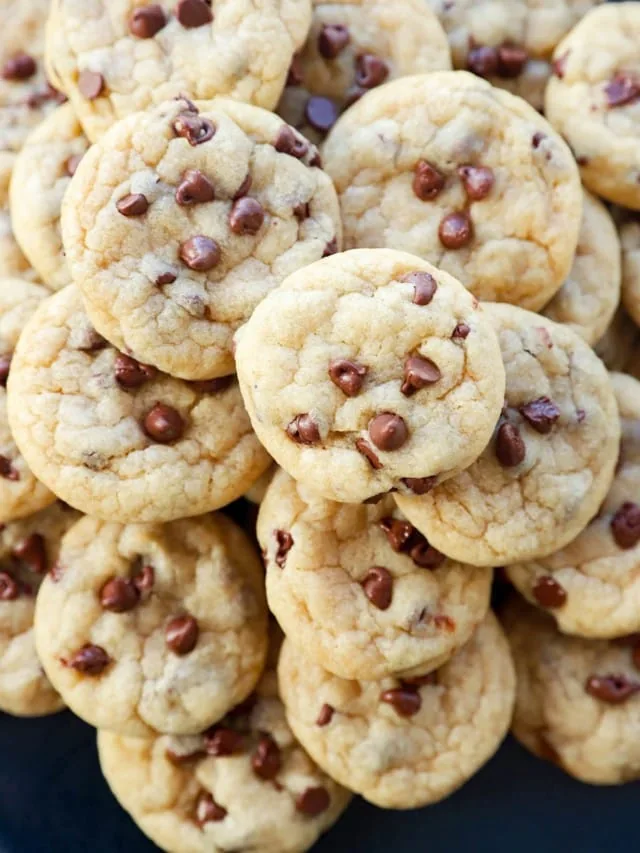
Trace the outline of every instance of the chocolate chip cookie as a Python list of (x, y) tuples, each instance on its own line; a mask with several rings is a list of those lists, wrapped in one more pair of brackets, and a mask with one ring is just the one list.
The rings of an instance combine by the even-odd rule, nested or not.
[(9, 189), (16, 154), (6, 151), (0, 151), (0, 272), (4, 277), (13, 276), (19, 276), (28, 280), (32, 280), (36, 278), (35, 274), (21, 250), (14, 236), (9, 205)]

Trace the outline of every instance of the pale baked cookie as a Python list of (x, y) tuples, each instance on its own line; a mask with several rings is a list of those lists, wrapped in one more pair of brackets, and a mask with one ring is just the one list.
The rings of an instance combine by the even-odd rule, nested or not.
[(562, 37), (592, 8), (603, 0), (452, 0), (427, 0), (448, 34), (455, 68), (470, 70), (494, 84), (526, 99), (537, 109), (543, 108), (545, 87), (551, 72), (551, 53)]
[(622, 305), (620, 305), (605, 333), (595, 347), (595, 352), (602, 360), (608, 369), (616, 371), (627, 369), (627, 363), (632, 357), (634, 348), (640, 338), (638, 328), (629, 316)]
[(45, 573), (54, 567), (57, 560), (61, 538), (65, 532), (80, 516), (74, 510), (59, 502), (27, 518), (2, 526), (0, 530), (0, 711), (19, 716), (38, 716), (53, 713), (63, 708), (63, 701), (48, 680), (37, 656), (34, 639), (33, 625), (36, 593)]
[(339, 504), (315, 497), (301, 484), (297, 484), (283, 471), (277, 472), (260, 508), (257, 531), (267, 567), (267, 594), (270, 607), (286, 634), (314, 661), (341, 678), (375, 679), (429, 672), (447, 661), (468, 639), (485, 616), (489, 606), (492, 571), (447, 561), (398, 511), (389, 495), (374, 505)]
[(232, 334), (249, 316), (261, 299), (291, 272), (341, 248), (341, 226), (336, 195), (330, 179), (320, 168), (317, 151), (278, 117), (255, 107), (222, 99), (199, 109), (181, 98), (122, 121), (82, 159), (65, 197), (62, 216), (64, 244), (72, 277), (82, 291), (89, 315), (98, 331), (119, 348), (175, 376), (199, 380), (233, 373)]
[(9, 206), (9, 190), (12, 172), (15, 161), (15, 154), (7, 151), (0, 151), (0, 276), (4, 277), (11, 276), (18, 276), (29, 279), (35, 278), (35, 274), (31, 269), (14, 236)]
[(215, 510), (242, 495), (271, 463), (253, 432), (238, 389), (231, 377), (204, 383), (191, 383), (164, 375), (107, 345), (89, 323), (76, 287), (68, 287), (46, 300), (27, 325), (15, 352), (8, 383), (10, 425), (18, 447), (35, 474), (65, 501), (100, 519), (128, 523), (165, 521)]
[(529, 601), (549, 610), (562, 632), (597, 638), (609, 638), (640, 631), (640, 382), (623, 374), (610, 374), (620, 415), (622, 432), (619, 456), (614, 481), (597, 515), (577, 537), (563, 548), (544, 559), (508, 566), (506, 570), (509, 579)]
[(89, 145), (70, 105), (66, 104), (51, 113), (28, 137), (14, 164), (10, 192), (11, 219), (15, 237), (32, 266), (49, 289), (56, 290), (68, 285), (70, 277), (63, 251), (60, 224), (60, 212), (63, 196), (79, 162)]
[(11, 433), (8, 422), (6, 386), (10, 370), (13, 352), (23, 328), (40, 303), (48, 294), (44, 287), (16, 278), (0, 278), (0, 524), (27, 516), (53, 503), (55, 495), (35, 478), (18, 449)]
[(524, 746), (539, 757), (551, 761), (576, 778), (594, 784), (619, 784), (640, 778), (640, 647), (637, 637), (619, 641), (592, 640), (566, 636), (558, 632), (552, 619), (514, 596), (503, 614), (504, 625), (510, 643), (516, 669), (517, 691), (512, 732)]
[(111, 0), (107, 3), (82, 0), (53, 0), (47, 31), (47, 63), (53, 78), (61, 82), (90, 140), (95, 141), (117, 120), (182, 94), (201, 99), (226, 96), (270, 109), (276, 106), (284, 85), (293, 53), (302, 46), (310, 25), (311, 0), (162, 0), (156, 4), (136, 0)]
[(169, 853), (221, 853), (246, 850), (255, 853), (304, 853), (338, 818), (350, 801), (351, 795), (321, 771), (298, 744), (288, 726), (278, 693), (273, 644), (269, 652), (274, 658), (250, 700), (230, 713), (221, 723), (198, 737), (125, 738), (103, 730), (97, 735), (101, 768), (117, 800), (147, 836)]
[(604, 205), (589, 193), (585, 191), (582, 222), (574, 262), (568, 277), (553, 299), (545, 307), (542, 313), (550, 319), (565, 324), (575, 331), (592, 347), (603, 336), (612, 320), (620, 299), (621, 277), (621, 253), (620, 242), (614, 221)]
[(638, 326), (640, 326), (640, 220), (630, 219), (622, 223), (620, 230), (620, 239), (622, 247), (622, 301), (626, 310)]
[(298, 650), (289, 639), (284, 642), (279, 665), (279, 683), (289, 725), (308, 753), (333, 778), (376, 805), (387, 808), (413, 808), (439, 801), (461, 786), (494, 754), (509, 728), (515, 693), (515, 677), (508, 645), (495, 617), (490, 612), (464, 647), (448, 663), (434, 673), (408, 682), (390, 678), (377, 681), (350, 681), (338, 678), (309, 660), (304, 650)]
[(319, 142), (333, 125), (342, 111), (368, 91), (385, 82), (408, 74), (427, 73), (451, 68), (451, 59), (446, 35), (424, 0), (313, 0), (313, 14), (310, 32), (302, 51), (294, 57), (285, 88), (277, 110), (284, 119), (314, 141)]
[(574, 539), (596, 513), (611, 484), (618, 453), (620, 429), (615, 397), (605, 368), (587, 344), (569, 328), (513, 306), (484, 305), (486, 315), (496, 326), (507, 375), (505, 405), (494, 436), (478, 460), (461, 474), (440, 485), (422, 497), (394, 496), (401, 510), (438, 550), (455, 559), (478, 565), (501, 566), (518, 561), (546, 556)]
[(584, 184), (593, 192), (609, 200), (634, 209), (640, 209), (640, 106), (640, 6), (635, 2), (604, 4), (588, 13), (557, 47), (554, 53), (554, 73), (546, 90), (545, 111), (549, 120), (566, 139), (574, 151)]
[(403, 78), (368, 93), (344, 114), (329, 134), (323, 150), (324, 164), (339, 193), (346, 248), (385, 247), (412, 252), (458, 278), (479, 299), (508, 302), (536, 311), (548, 302), (569, 274), (578, 238), (582, 208), (582, 194), (577, 167), (568, 147), (548, 123), (525, 102), (469, 73), (458, 71)]
[(283, 469), (327, 499), (356, 503), (391, 489), (420, 494), (440, 480), (470, 465), (488, 442), (502, 405), (504, 371), (495, 332), (475, 299), (454, 278), (415, 256), (389, 250), (356, 250), (325, 259), (295, 273), (261, 303), (236, 338), (237, 372), (244, 401), (259, 439)]
[(130, 736), (147, 736), (157, 733), (195, 734), (210, 726), (250, 694), (260, 677), (267, 650), (267, 611), (264, 597), (262, 568), (257, 552), (242, 531), (224, 516), (211, 514), (200, 518), (177, 521), (164, 525), (118, 525), (85, 518), (64, 537), (56, 571), (43, 581), (38, 597), (35, 618), (35, 642), (46, 673), (71, 709), (90, 724)]

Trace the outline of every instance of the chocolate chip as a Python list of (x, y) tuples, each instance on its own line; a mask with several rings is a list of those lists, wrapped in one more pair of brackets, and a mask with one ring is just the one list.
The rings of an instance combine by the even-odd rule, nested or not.
[(460, 323), (462, 324), (457, 324), (452, 333), (452, 339), (466, 339), (470, 332), (470, 327), (465, 323)]
[(445, 562), (446, 557), (431, 545), (423, 535), (416, 531), (414, 535), (414, 542), (409, 551), (409, 555), (413, 562), (420, 567), (432, 570), (437, 568)]
[(336, 710), (329, 704), (325, 703), (322, 707), (316, 721), (316, 724), (321, 727), (328, 725), (331, 721)]
[(525, 420), (540, 434), (548, 434), (560, 417), (560, 411), (554, 402), (549, 398), (544, 396), (530, 402), (520, 407), (519, 410)]
[(155, 571), (152, 565), (147, 564), (143, 564), (134, 572), (132, 580), (135, 587), (142, 596), (150, 592), (154, 586), (155, 580)]
[(217, 266), (221, 259), (221, 253), (219, 245), (211, 238), (201, 235), (197, 235), (180, 244), (179, 255), (180, 258), (186, 266), (195, 271), (201, 272), (208, 271)]
[(298, 203), (293, 208), (293, 212), (296, 217), (299, 221), (302, 221), (309, 217), (310, 213), (310, 208), (309, 203)]
[(220, 726), (216, 726), (205, 733), (204, 738), (206, 754), (218, 757), (228, 756), (237, 753), (242, 750), (243, 742), (243, 738), (241, 734), (232, 729)]
[(532, 589), (533, 596), (542, 607), (553, 609), (563, 607), (567, 600), (567, 592), (552, 576), (541, 576), (536, 581)]
[(208, 822), (219, 822), (225, 819), (227, 815), (227, 810), (218, 804), (209, 793), (201, 792), (197, 798), (195, 810), (195, 821), (200, 827), (204, 827)]
[(358, 87), (366, 90), (376, 87), (385, 81), (389, 74), (389, 68), (385, 61), (373, 54), (367, 53), (356, 56), (355, 65), (355, 82)]
[(412, 300), (414, 304), (424, 306), (430, 303), (437, 289), (437, 282), (431, 274), (421, 271), (413, 271), (401, 277), (399, 281), (413, 284), (414, 288), (414, 295)]
[(416, 687), (407, 684), (401, 687), (384, 691), (380, 696), (380, 700), (391, 705), (398, 714), (403, 717), (410, 717), (416, 714), (421, 708), (422, 703), (421, 696)]
[(140, 216), (146, 213), (149, 207), (149, 203), (146, 197), (142, 194), (128, 194), (116, 202), (116, 207), (119, 213), (126, 217), (135, 217)]
[(281, 568), (284, 568), (286, 561), (287, 554), (294, 545), (294, 541), (292, 535), (288, 531), (280, 530), (275, 530), (274, 534), (277, 544), (277, 548), (275, 556), (276, 565)]
[(37, 69), (36, 61), (29, 55), (25, 53), (19, 53), (7, 61), (2, 69), (1, 75), (3, 79), (16, 81), (29, 79), (36, 73)]
[(66, 665), (86, 675), (95, 676), (101, 675), (111, 662), (112, 660), (108, 653), (100, 646), (92, 644), (85, 644), (66, 661)]
[(252, 183), (252, 177), (250, 173), (248, 173), (243, 180), (243, 181), (233, 197), (234, 201), (246, 195), (249, 191), (251, 187)]
[(83, 331), (83, 339), (80, 344), (76, 347), (79, 351), (90, 353), (92, 353), (103, 350), (108, 346), (108, 342), (94, 329), (91, 327)]
[(384, 451), (391, 451), (396, 450), (403, 446), (408, 439), (409, 434), (405, 421), (398, 415), (391, 413), (381, 413), (373, 418), (370, 422), (368, 428), (369, 434), (374, 445), (378, 448)]
[(281, 768), (281, 757), (280, 750), (276, 742), (269, 734), (263, 733), (261, 736), (257, 747), (251, 758), (251, 763), (254, 773), (262, 779), (267, 780), (273, 779), (277, 775)]
[(20, 480), (20, 475), (17, 469), (14, 468), (10, 459), (3, 455), (0, 455), (0, 477), (7, 480), (16, 482)]
[(498, 76), (505, 79), (510, 79), (518, 77), (522, 72), (528, 60), (528, 53), (523, 47), (512, 44), (503, 44), (498, 49)]
[(401, 386), (401, 393), (408, 397), (412, 396), (415, 392), (431, 385), (439, 381), (442, 375), (440, 370), (432, 360), (421, 356), (410, 356), (405, 360), (404, 369), (404, 380)]
[(288, 425), (286, 429), (287, 435), (295, 442), (299, 444), (312, 445), (319, 442), (321, 437), (318, 426), (312, 417), (306, 412), (295, 417)]
[(229, 215), (229, 226), (231, 231), (238, 235), (256, 235), (261, 228), (265, 218), (265, 213), (261, 204), (255, 199), (245, 196), (234, 202)]
[(391, 517), (385, 517), (378, 524), (385, 534), (390, 545), (395, 552), (400, 553), (406, 550), (413, 535), (415, 528), (409, 522)]
[(295, 803), (297, 811), (309, 817), (315, 817), (326, 811), (330, 805), (330, 795), (324, 787), (310, 787), (297, 796)]
[(338, 251), (338, 247), (337, 238), (333, 237), (325, 246), (322, 257), (324, 258), (336, 254)]
[(440, 172), (431, 164), (425, 160), (420, 160), (416, 165), (414, 171), (414, 176), (412, 184), (413, 191), (417, 197), (423, 201), (434, 200), (442, 190), (445, 184), (445, 176)]
[(472, 201), (479, 201), (485, 198), (490, 192), (494, 184), (494, 174), (491, 168), (485, 167), (476, 167), (468, 165), (458, 167), (458, 174), (462, 182), (467, 197)]
[(177, 18), (181, 25), (187, 28), (196, 28), (210, 23), (213, 19), (213, 15), (210, 6), (203, 0), (179, 0), (175, 12)]
[(18, 583), (6, 572), (0, 570), (0, 601), (9, 601), (17, 599), (20, 594), (20, 589)]
[(181, 182), (176, 190), (175, 196), (177, 203), (181, 206), (190, 206), (201, 203), (206, 203), (214, 200), (215, 196), (215, 191), (213, 185), (205, 175), (200, 171), (196, 169), (189, 169), (183, 175)]
[(618, 73), (614, 77), (607, 85), (604, 90), (607, 99), (607, 103), (610, 108), (622, 106), (633, 102), (640, 97), (640, 81), (628, 74), (622, 73)]
[(12, 357), (11, 355), (6, 355), (4, 356), (0, 356), (0, 387), (6, 387), (10, 369)]
[(327, 59), (335, 59), (340, 53), (350, 42), (350, 34), (347, 27), (339, 24), (334, 25), (326, 24), (322, 26), (318, 36), (317, 43), (319, 54)]
[(478, 46), (472, 48), (469, 52), (467, 58), (467, 69), (480, 77), (488, 78), (496, 75), (498, 71), (498, 53), (495, 48), (486, 46)]
[(181, 114), (173, 121), (173, 130), (178, 137), (185, 138), (191, 146), (196, 146), (204, 143), (210, 140), (215, 134), (216, 129), (211, 121), (198, 115), (190, 114)]
[(538, 131), (533, 134), (532, 139), (532, 145), (534, 149), (537, 149), (543, 140), (546, 139), (546, 135), (543, 133)]
[(190, 653), (195, 647), (197, 643), (199, 635), (199, 629), (198, 624), (194, 617), (188, 614), (184, 614), (170, 620), (166, 626), (165, 631), (165, 637), (167, 645), (171, 651), (180, 656)]
[(134, 359), (126, 354), (120, 353), (115, 360), (115, 375), (116, 381), (121, 388), (126, 389), (131, 389), (140, 387), (145, 383), (153, 379), (157, 374), (157, 369), (152, 366), (143, 364)]
[(458, 211), (449, 214), (443, 218), (439, 225), (438, 234), (440, 241), (445, 248), (453, 250), (459, 249), (467, 245), (471, 240), (473, 236), (473, 228), (471, 220), (467, 212), (463, 211)]
[(365, 377), (368, 371), (367, 367), (346, 359), (336, 359), (330, 362), (328, 372), (331, 380), (347, 397), (354, 397), (358, 395), (362, 388)]
[(313, 167), (322, 168), (322, 159), (320, 153), (316, 147), (312, 147), (312, 152), (309, 159), (309, 166)]
[(177, 410), (162, 403), (156, 403), (152, 408), (145, 416), (143, 422), (143, 429), (147, 436), (157, 442), (162, 444), (171, 443), (180, 439), (183, 435), (185, 428), (185, 423), (182, 417)]
[(162, 286), (176, 282), (177, 276), (170, 272), (165, 272), (157, 276), (155, 283), (158, 286)]
[(79, 165), (83, 157), (82, 153), (69, 156), (65, 162), (64, 167), (66, 172), (69, 177), (73, 177), (76, 172)]
[(301, 59), (299, 55), (295, 54), (292, 59), (289, 69), (285, 85), (287, 87), (295, 87), (300, 86), (303, 82), (303, 67)]
[(304, 110), (304, 116), (307, 123), (313, 128), (320, 133), (325, 134), (331, 129), (337, 120), (338, 116), (338, 109), (334, 102), (328, 98), (320, 96), (310, 96), (307, 101)]
[(309, 149), (309, 143), (295, 132), (289, 125), (283, 124), (279, 131), (275, 141), (274, 146), (277, 151), (294, 157), (299, 160), (306, 155)]
[(511, 424), (503, 423), (498, 429), (496, 437), (496, 445), (495, 449), (498, 460), (503, 467), (513, 467), (519, 465), (525, 458), (526, 451), (524, 442), (517, 427)]
[(120, 577), (111, 577), (102, 587), (100, 591), (100, 601), (103, 609), (116, 613), (123, 613), (133, 609), (138, 604), (139, 598), (139, 593), (133, 581)]
[(189, 383), (193, 389), (200, 393), (217, 393), (225, 390), (231, 386), (235, 380), (235, 374), (207, 380), (196, 380)]
[(624, 502), (614, 515), (610, 524), (613, 537), (617, 545), (623, 549), (629, 549), (635, 546), (640, 540), (640, 506), (633, 502)]
[(153, 4), (133, 10), (129, 20), (129, 29), (132, 35), (141, 39), (148, 39), (154, 37), (159, 31), (165, 27), (167, 20), (164, 10), (159, 4)]
[(386, 610), (390, 605), (392, 600), (393, 584), (393, 577), (386, 568), (378, 566), (373, 566), (368, 572), (361, 583), (364, 593), (371, 603), (377, 608), (381, 610)]
[(99, 97), (103, 92), (105, 85), (104, 77), (100, 73), (87, 70), (82, 70), (78, 78), (77, 85), (80, 92), (86, 99), (93, 100)]
[(375, 470), (380, 470), (383, 466), (376, 454), (363, 438), (356, 439), (355, 445), (356, 449), (366, 458), (370, 465)]
[(422, 495), (426, 494), (434, 488), (437, 483), (437, 476), (428, 476), (430, 477), (414, 478), (402, 478), (401, 482), (413, 493), (417, 495)]
[(23, 563), (32, 571), (37, 574), (45, 574), (48, 568), (47, 563), (47, 559), (46, 544), (43, 536), (37, 533), (33, 533), (16, 544), (12, 551), (12, 555)]
[(566, 66), (568, 58), (570, 52), (568, 51), (561, 56), (554, 60), (551, 64), (553, 74), (557, 77), (561, 79), (563, 78), (566, 70)]
[(588, 694), (602, 701), (612, 704), (619, 704), (624, 702), (636, 693), (640, 692), (640, 682), (633, 681), (626, 676), (621, 674), (615, 674), (613, 675), (599, 676), (593, 675), (588, 678), (585, 684), (585, 689)]

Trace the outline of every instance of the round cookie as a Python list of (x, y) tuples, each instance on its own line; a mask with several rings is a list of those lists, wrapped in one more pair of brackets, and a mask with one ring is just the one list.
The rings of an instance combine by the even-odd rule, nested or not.
[(70, 277), (63, 251), (60, 222), (60, 212), (63, 196), (82, 156), (90, 146), (70, 105), (66, 104), (51, 113), (28, 137), (14, 164), (10, 192), (11, 217), (15, 238), (30, 262), (47, 287), (56, 290), (68, 285)]
[(389, 250), (358, 250), (329, 257), (295, 273), (261, 303), (236, 338), (237, 371), (244, 401), (259, 439), (282, 468), (295, 478), (330, 500), (356, 503), (392, 489), (418, 494), (467, 466), (479, 455), (489, 439), (502, 405), (504, 372), (496, 336), (477, 301), (452, 277), (415, 256)]
[(248, 105), (222, 100), (199, 108), (183, 98), (122, 121), (82, 159), (65, 197), (62, 214), (63, 240), (72, 277), (82, 291), (90, 318), (98, 331), (120, 349), (128, 348), (133, 356), (175, 376), (199, 380), (233, 373), (232, 336), (263, 297), (290, 273), (341, 248), (341, 226), (336, 195), (330, 179), (317, 166), (317, 151), (274, 115)]
[[(609, 370), (619, 371), (626, 370), (627, 364), (632, 355), (635, 346), (639, 338), (638, 328), (629, 316), (622, 305), (620, 305), (605, 333), (595, 347), (595, 352), (604, 363)], [(623, 255), (623, 268), (625, 263)]]
[(42, 300), (49, 295), (41, 286), (16, 278), (0, 278), (0, 524), (30, 515), (54, 502), (56, 496), (32, 474), (17, 447), (10, 430), (8, 420), (6, 387), (11, 365), (12, 355), (23, 328)]
[(285, 632), (315, 662), (343, 679), (375, 679), (423, 674), (445, 663), (469, 638), (488, 611), (493, 570), (448, 562), (403, 518), (388, 495), (374, 505), (338, 504), (315, 497), (301, 484), (297, 484), (283, 471), (277, 472), (260, 507), (257, 530), (267, 569), (267, 593), (269, 606)]
[(551, 73), (551, 55), (558, 42), (600, 0), (495, 0), (426, 0), (447, 32), (455, 68), (468, 70), (490, 80), (494, 84), (524, 98), (537, 109), (542, 109), (546, 84)]
[(558, 632), (552, 619), (514, 597), (503, 613), (504, 625), (511, 647), (517, 674), (517, 692), (512, 732), (524, 746), (539, 757), (551, 761), (579, 780), (598, 785), (620, 784), (640, 778), (640, 673), (638, 669), (640, 650), (637, 638), (618, 642), (569, 637)]
[(589, 193), (585, 191), (582, 222), (574, 262), (568, 277), (553, 299), (544, 307), (542, 314), (552, 320), (565, 324), (575, 331), (592, 347), (604, 334), (612, 319), (620, 299), (621, 276), (620, 243), (614, 221), (604, 205)]
[(640, 327), (640, 220), (631, 219), (624, 222), (620, 228), (620, 238), (622, 249), (622, 301), (626, 310), (636, 324)]
[(315, 142), (321, 141), (341, 113), (352, 103), (368, 91), (386, 81), (407, 75), (451, 69), (451, 60), (446, 35), (424, 0), (396, 0), (392, 3), (381, 0), (313, 0), (313, 14), (310, 32), (302, 51), (294, 57), (285, 88), (277, 110), (285, 120)]
[(158, 522), (204, 513), (218, 508), (241, 496), (271, 463), (253, 432), (238, 389), (232, 378), (206, 383), (191, 383), (164, 375), (107, 345), (89, 323), (76, 287), (68, 287), (46, 300), (27, 325), (14, 354), (8, 385), (9, 422), (17, 444), (34, 473), (61, 498), (97, 518), (125, 523)]
[(35, 595), (45, 573), (55, 565), (58, 556), (60, 541), (65, 532), (80, 516), (62, 502), (57, 503), (25, 519), (1, 526), (0, 531), (0, 711), (18, 716), (39, 716), (54, 713), (64, 708), (63, 701), (46, 677), (36, 652), (33, 628)]
[(223, 515), (211, 515), (161, 525), (117, 525), (85, 517), (64, 537), (56, 571), (44, 580), (38, 596), (35, 617), (35, 642), (46, 673), (73, 712), (96, 727), (141, 737), (157, 733), (195, 734), (209, 727), (250, 694), (260, 677), (267, 649), (267, 611), (264, 599), (262, 567), (258, 555), (244, 533)]
[(60, 80), (89, 139), (94, 143), (117, 120), (185, 93), (204, 100), (219, 96), (226, 96), (272, 110), (276, 105), (285, 83), (292, 56), (302, 45), (309, 29), (311, 16), (311, 0), (164, 0), (150, 5), (136, 0), (112, 0), (107, 4), (87, 4), (85, 0), (53, 0), (47, 31), (47, 61), (54, 79)]
[(441, 800), (462, 785), (494, 754), (509, 728), (515, 692), (515, 677), (508, 645), (495, 617), (490, 612), (466, 645), (436, 673), (409, 683), (389, 678), (379, 681), (349, 681), (336, 677), (312, 662), (288, 640), (284, 642), (279, 665), (279, 684), (290, 727), (312, 758), (335, 779), (376, 805), (386, 808), (415, 808)]
[(339, 119), (322, 149), (326, 169), (334, 181), (340, 200), (346, 248), (386, 247), (412, 252), (458, 278), (478, 299), (508, 302), (536, 311), (548, 302), (569, 274), (577, 242), (582, 208), (582, 194), (577, 167), (567, 146), (549, 124), (525, 102), (471, 74), (460, 71), (408, 77), (387, 84), (365, 95)]
[(548, 84), (545, 97), (545, 112), (550, 122), (565, 138), (573, 150), (580, 168), (582, 179), (587, 188), (610, 201), (635, 209), (640, 209), (640, 114), (637, 103), (640, 93), (640, 6), (634, 2), (601, 5), (586, 15), (557, 47), (554, 53), (554, 73)]
[(504, 409), (493, 438), (477, 461), (461, 474), (440, 485), (422, 497), (394, 496), (402, 512), (428, 539), (434, 547), (451, 557), (475, 565), (498, 566), (549, 555), (574, 539), (596, 513), (611, 484), (618, 452), (620, 428), (614, 393), (605, 368), (587, 344), (569, 328), (511, 305), (484, 305), (485, 313), (496, 326), (507, 375)]
[(255, 853), (304, 853), (338, 818), (350, 801), (351, 795), (321, 771), (298, 744), (288, 726), (278, 692), (275, 664), (278, 649), (271, 646), (269, 656), (274, 658), (252, 697), (204, 735), (193, 737), (163, 736), (145, 739), (126, 738), (103, 730), (97, 734), (101, 768), (117, 800), (149, 838), (170, 853), (216, 853), (245, 850)]
[(640, 631), (640, 382), (623, 374), (611, 374), (611, 381), (619, 410), (622, 432), (619, 456), (614, 481), (596, 517), (572, 542), (544, 559), (508, 566), (506, 572), (512, 583), (532, 603), (548, 609), (562, 632), (597, 638), (612, 638)]

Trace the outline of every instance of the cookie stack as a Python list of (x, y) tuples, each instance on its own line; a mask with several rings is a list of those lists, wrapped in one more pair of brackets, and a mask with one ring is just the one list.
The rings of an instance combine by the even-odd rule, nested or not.
[[(552, 3), (540, 11), (525, 3), (329, 2), (298, 0), (91, 3), (77, 0), (16, 4), (4, 0), (0, 18), (7, 34), (0, 87), (0, 356), (0, 709), (23, 716), (51, 713), (66, 706), (97, 729), (102, 770), (115, 795), (145, 833), (166, 851), (305, 851), (341, 815), (354, 791), (380, 807), (402, 809), (434, 804), (464, 783), (493, 755), (510, 727), (525, 746), (582, 779), (607, 784), (640, 777), (637, 749), (640, 612), (636, 576), (640, 561), (639, 430), (640, 227), (638, 121), (640, 4)], [(517, 590), (497, 619), (489, 606), (496, 567)]]

